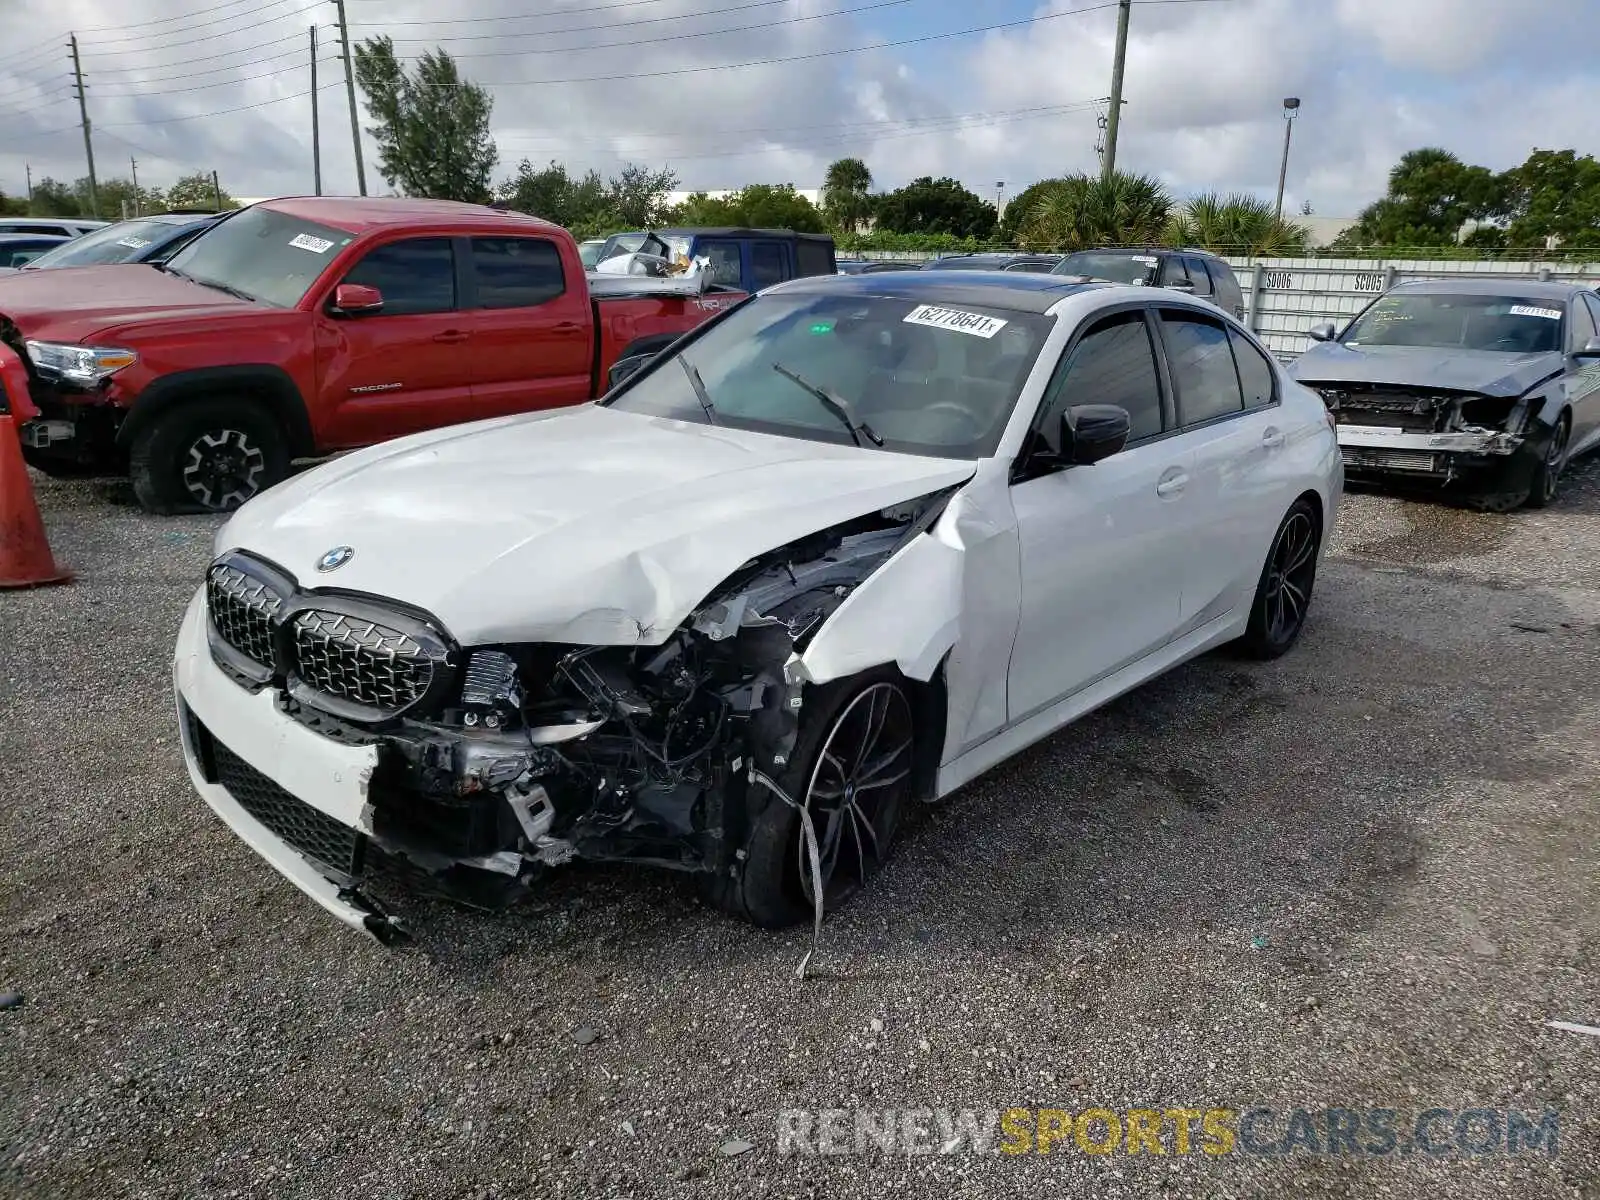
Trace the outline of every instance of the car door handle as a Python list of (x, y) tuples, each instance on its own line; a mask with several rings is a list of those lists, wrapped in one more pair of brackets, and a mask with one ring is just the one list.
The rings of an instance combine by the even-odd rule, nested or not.
[(582, 327), (579, 323), (570, 321), (563, 321), (555, 324), (552, 328), (553, 332), (564, 334), (578, 332)]
[(1268, 449), (1275, 449), (1285, 445), (1285, 438), (1283, 433), (1275, 427), (1269, 427), (1263, 432), (1262, 439), (1263, 446)]
[(457, 330), (447, 330), (433, 336), (433, 341), (441, 343), (457, 343), (466, 341), (469, 337), (468, 332)]
[(1189, 480), (1186, 473), (1179, 471), (1175, 473), (1163, 476), (1158, 482), (1156, 488), (1157, 495), (1163, 497), (1169, 497), (1181, 494)]

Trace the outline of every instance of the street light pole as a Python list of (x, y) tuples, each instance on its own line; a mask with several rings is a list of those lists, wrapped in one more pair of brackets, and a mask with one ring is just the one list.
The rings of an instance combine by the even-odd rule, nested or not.
[(1293, 123), (1301, 102), (1297, 97), (1288, 97), (1283, 100), (1285, 127), (1284, 141), (1277, 192), (1275, 211), (1277, 220), (1281, 223), (1282, 217), (1283, 200)]

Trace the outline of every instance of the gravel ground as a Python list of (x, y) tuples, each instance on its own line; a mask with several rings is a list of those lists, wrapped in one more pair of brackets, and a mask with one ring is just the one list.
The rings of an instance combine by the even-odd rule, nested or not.
[[(207, 559), (212, 521), (147, 519), (109, 485), (39, 483), (56, 554), (80, 573), (75, 587), (0, 596), (0, 986), (26, 998), (0, 1015), (0, 1194), (43, 1197), (1019, 1196), (1600, 1197), (1600, 1039), (1545, 1027), (1550, 1017), (1600, 1025), (1600, 743), (1600, 463), (1591, 463), (1551, 511), (1501, 517), (1375, 495), (1351, 495), (1303, 643), (1284, 661), (1256, 666), (1213, 655), (1150, 685), (1005, 765), (922, 817), (873, 889), (829, 923), (809, 981), (793, 974), (809, 934), (753, 932), (704, 910), (686, 881), (641, 870), (570, 869), (531, 906), (500, 917), (424, 905), (414, 946), (391, 952), (344, 930), (267, 868), (193, 797), (178, 759), (167, 677), (179, 614)], [(1252, 1107), (1560, 1108), (1559, 1154), (1463, 1156), (1040, 1155), (780, 1156), (775, 1114), (788, 1108)]]

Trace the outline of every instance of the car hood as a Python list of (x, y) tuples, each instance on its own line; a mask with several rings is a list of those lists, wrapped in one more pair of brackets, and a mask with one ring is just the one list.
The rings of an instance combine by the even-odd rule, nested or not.
[(1503, 397), (1518, 396), (1563, 369), (1563, 357), (1558, 351), (1527, 354), (1399, 346), (1350, 347), (1339, 343), (1318, 343), (1292, 363), (1291, 374), (1303, 384), (1364, 384), (1463, 391)]
[(69, 343), (82, 341), (131, 322), (147, 323), (170, 318), (220, 318), (255, 309), (257, 305), (142, 264), (109, 265), (20, 271), (0, 279), (0, 313), (12, 318), (27, 337)]
[[(718, 586), (748, 560), (811, 533), (966, 481), (976, 470), (973, 462), (906, 455), (650, 417), (591, 405), (483, 422), (405, 438), (336, 460), (281, 485), (245, 505), (217, 535), (217, 550), (245, 549), (287, 570), (305, 587), (328, 587), (397, 599), (430, 612), (464, 645), (535, 641), (586, 644), (659, 644)], [(345, 565), (323, 575), (315, 567), (328, 550), (346, 546), (354, 552)]]

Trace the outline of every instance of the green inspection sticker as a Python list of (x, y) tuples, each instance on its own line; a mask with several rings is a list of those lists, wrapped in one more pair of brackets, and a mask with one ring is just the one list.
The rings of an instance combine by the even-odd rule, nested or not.
[(834, 328), (834, 321), (818, 321), (811, 324), (809, 328), (809, 332), (814, 335), (823, 335), (831, 333)]

